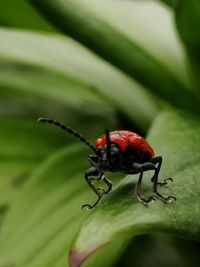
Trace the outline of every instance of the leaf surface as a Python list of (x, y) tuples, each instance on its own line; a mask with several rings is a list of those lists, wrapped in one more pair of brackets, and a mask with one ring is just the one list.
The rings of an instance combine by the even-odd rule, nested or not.
[[(54, 98), (58, 101), (76, 103), (85, 103), (86, 107), (89, 102), (93, 102), (98, 105), (98, 103), (113, 107), (121, 112), (137, 123), (142, 129), (147, 129), (158, 110), (158, 105), (144, 89), (141, 85), (133, 81), (121, 72), (86, 49), (71, 39), (60, 35), (54, 35), (30, 33), (22, 31), (2, 29), (0, 31), (0, 38), (2, 41), (0, 44), (0, 62), (3, 70), (0, 79), (0, 86), (2, 86), (4, 94), (11, 92), (20, 92), (23, 94), (36, 95), (42, 97), (46, 96), (50, 99)], [(25, 68), (27, 69), (24, 79), (21, 79)], [(42, 84), (44, 90), (39, 90)], [(44, 74), (41, 78), (40, 71)], [(15, 42), (15, 48), (11, 45)], [(54, 89), (57, 84), (57, 90)]]
[(61, 147), (67, 144), (67, 140), (65, 133), (56, 130), (58, 129), (43, 127), (39, 127), (39, 124), (36, 123), (36, 117), (34, 121), (24, 119), (10, 118), (6, 118), (0, 117), (0, 123), (1, 127), (0, 136), (0, 148), (1, 146), (0, 155), (0, 205), (6, 205), (12, 202), (14, 195), (19, 189), (22, 182), (29, 177), (30, 174), (34, 167), (45, 159), (48, 155), (52, 153)]
[[(166, 195), (175, 195), (178, 201), (166, 204), (159, 200), (154, 203), (145, 206), (138, 202), (134, 194), (134, 188), (137, 177), (130, 175), (125, 178), (115, 189), (110, 195), (106, 197), (102, 202), (87, 218), (77, 237), (72, 249), (71, 266), (78, 266), (85, 259), (79, 256), (85, 254), (85, 258), (89, 255), (97, 249), (111, 242), (116, 242), (121, 239), (129, 239), (134, 236), (142, 233), (157, 232), (169, 232), (185, 238), (200, 240), (200, 232), (199, 222), (200, 210), (199, 200), (200, 192), (200, 181), (199, 177), (200, 169), (200, 155), (199, 151), (200, 145), (200, 125), (198, 120), (184, 113), (180, 114), (172, 111), (168, 111), (159, 116), (152, 127), (148, 139), (155, 149), (157, 155), (162, 155), (164, 160), (160, 175), (160, 180), (169, 177), (173, 177), (174, 183), (161, 188), (159, 191)], [(143, 195), (152, 195), (152, 187), (149, 176), (152, 172), (147, 172), (144, 178), (143, 185)], [(93, 266), (88, 263), (86, 261), (86, 266)]]
[(24, 28), (33, 30), (48, 31), (55, 31), (55, 30), (43, 17), (39, 16), (38, 12), (26, 1), (24, 0), (18, 0), (16, 1), (9, 0), (5, 1), (0, 1), (0, 24), (9, 27)]
[(91, 1), (86, 4), (76, 0), (68, 1), (59, 0), (55, 2), (48, 0), (42, 1), (34, 0), (30, 0), (39, 11), (43, 14), (56, 26), (65, 33), (71, 36), (111, 63), (130, 76), (135, 79), (149, 89), (155, 94), (171, 103), (184, 109), (187, 108), (194, 111), (199, 111), (199, 95), (190, 90), (190, 84), (184, 81), (183, 77), (188, 77), (187, 74), (182, 76), (182, 74), (178, 77), (174, 72), (132, 40), (108, 22), (102, 19), (100, 12), (98, 15), (90, 8)]
[[(87, 149), (82, 150), (80, 145), (71, 145), (57, 152), (53, 155), (35, 171), (18, 195), (15, 201), (8, 212), (2, 229), (0, 241), (0, 266), (11, 264), (18, 266), (41, 267), (54, 265), (59, 267), (67, 265), (66, 256), (69, 250), (69, 247), (85, 216), (89, 212), (85, 211), (81, 211), (80, 206), (85, 202), (94, 201), (94, 194), (90, 191), (83, 178), (84, 171), (88, 168), (88, 163), (86, 159)], [(116, 251), (121, 252), (123, 248), (122, 242), (115, 245), (113, 256), (109, 253), (108, 267), (116, 258)], [(104, 262), (98, 262), (97, 267), (104, 266)]]
[(200, 2), (197, 0), (193, 0), (189, 1), (185, 0), (179, 0), (178, 3), (176, 10), (176, 23), (178, 31), (182, 39), (189, 57), (190, 61), (191, 72), (193, 75), (194, 84), (194, 88), (199, 92), (198, 88), (200, 79), (199, 80), (200, 68), (200, 62), (199, 64), (200, 53), (199, 49), (200, 43), (200, 34), (198, 28), (199, 30), (200, 24)]

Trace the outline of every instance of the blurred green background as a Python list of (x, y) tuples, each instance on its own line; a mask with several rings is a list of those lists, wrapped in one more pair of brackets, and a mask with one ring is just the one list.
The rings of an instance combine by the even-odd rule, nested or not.
[[(61, 267), (68, 266), (68, 255), (71, 247), (85, 250), (89, 249), (89, 240), (95, 239), (91, 232), (80, 244), (78, 233), (80, 229), (86, 229), (84, 221), (94, 217), (93, 228), (98, 220), (94, 212), (88, 216), (88, 211), (79, 209), (86, 202), (94, 201), (94, 196), (83, 179), (84, 172), (89, 166), (86, 156), (92, 152), (70, 136), (52, 126), (37, 124), (37, 117), (49, 117), (62, 121), (82, 134), (92, 142), (106, 130), (125, 129), (134, 131), (152, 140), (157, 153), (164, 153), (167, 162), (163, 174), (174, 175), (190, 164), (198, 167), (200, 156), (199, 124), (200, 96), (199, 89), (200, 61), (200, 3), (196, 0), (167, 0), (163, 1), (143, 0), (54, 0), (0, 0), (0, 267)], [(200, 185), (195, 184), (194, 171), (190, 171), (176, 186), (181, 189), (182, 183), (187, 184), (187, 178), (194, 182), (195, 192), (188, 186), (188, 202), (191, 206), (182, 206), (185, 220), (176, 218), (175, 228), (161, 225), (158, 229), (152, 226), (146, 232), (132, 229), (127, 239), (126, 230), (118, 224), (121, 238), (84, 262), (84, 266), (143, 267), (148, 265), (153, 267), (168, 266), (199, 266), (199, 233), (200, 225), (198, 219), (199, 209), (197, 205), (194, 209), (192, 191), (196, 197), (194, 203), (199, 203)], [(112, 196), (105, 214), (111, 210), (123, 216), (123, 212), (112, 205)], [(123, 174), (109, 175), (115, 186), (123, 178)], [(145, 210), (137, 204), (137, 208), (141, 213), (141, 225), (146, 225)], [(170, 207), (167, 209), (169, 220), (177, 214), (176, 209), (171, 213)], [(160, 220), (159, 211), (164, 206), (159, 206), (155, 212)], [(178, 231), (182, 224), (186, 225), (183, 231)], [(105, 216), (100, 204), (97, 208)], [(191, 221), (196, 225), (189, 227)], [(112, 221), (118, 217), (113, 215)], [(169, 113), (173, 115), (165, 117)]]

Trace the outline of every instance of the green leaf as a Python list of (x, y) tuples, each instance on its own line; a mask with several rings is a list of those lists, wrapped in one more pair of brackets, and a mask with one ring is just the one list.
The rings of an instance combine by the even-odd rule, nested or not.
[[(110, 195), (106, 197), (102, 202), (86, 219), (77, 237), (72, 249), (71, 266), (78, 266), (83, 261), (94, 251), (110, 242), (116, 242), (121, 239), (129, 239), (134, 236), (144, 233), (155, 232), (169, 232), (182, 237), (196, 240), (200, 239), (199, 211), (200, 209), (199, 201), (200, 189), (200, 180), (199, 178), (200, 166), (199, 162), (200, 158), (199, 147), (200, 149), (200, 125), (199, 120), (185, 113), (177, 113), (172, 111), (168, 111), (159, 116), (153, 125), (148, 139), (155, 149), (156, 155), (162, 155), (164, 160), (160, 175), (160, 180), (172, 176), (174, 180), (173, 184), (160, 188), (160, 192), (167, 195), (175, 195), (178, 201), (166, 204), (159, 200), (154, 203), (145, 206), (138, 202), (134, 194), (134, 188), (137, 177), (130, 175), (125, 178), (115, 189)], [(152, 186), (149, 177), (151, 172), (147, 172), (144, 181), (144, 195), (152, 195)], [(149, 186), (146, 185), (149, 180)]]
[(0, 206), (0, 230), (4, 219), (5, 213), (6, 215), (7, 207), (5, 206)]
[(15, 194), (20, 188), (21, 183), (28, 178), (30, 174), (34, 167), (45, 159), (45, 157), (49, 155), (55, 151), (59, 148), (67, 144), (67, 139), (66, 134), (53, 128), (47, 127), (42, 127), (36, 122), (36, 118), (32, 120), (26, 120), (14, 118), (4, 118), (0, 117), (0, 123), (1, 127), (0, 136), (0, 148), (1, 146), (0, 155), (0, 205), (6, 205), (9, 203), (11, 203)]
[[(70, 96), (70, 100), (77, 101), (96, 99), (98, 100), (94, 102), (104, 102), (127, 115), (131, 119), (137, 122), (143, 129), (147, 129), (158, 110), (157, 106), (150, 96), (144, 90), (142, 86), (132, 81), (125, 75), (97, 57), (71, 39), (63, 37), (59, 35), (36, 34), (19, 31), (12, 31), (1, 29), (0, 34), (1, 43), (0, 44), (0, 58), (3, 67), (8, 64), (7, 70), (2, 71), (3, 75), (0, 78), (0, 82), (4, 87), (4, 93), (8, 91), (9, 86), (13, 92), (13, 87), (24, 92), (28, 92), (32, 91), (32, 94), (49, 95), (50, 98), (55, 98), (65, 102)], [(23, 66), (30, 69), (22, 80)], [(9, 70), (9, 63), (17, 65)], [(44, 90), (40, 90), (40, 83), (44, 86)], [(41, 71), (44, 73), (44, 77), (39, 76)], [(56, 83), (58, 83), (58, 87), (55, 92)], [(14, 50), (12, 44), (15, 43)], [(89, 104), (86, 101), (85, 105)]]
[(117, 265), (118, 267), (123, 266), (129, 267), (136, 266), (145, 267), (143, 266), (156, 267), (169, 267), (167, 266), (176, 267), (198, 267), (199, 256), (199, 245), (197, 241), (187, 240), (180, 238), (167, 234), (149, 234), (141, 235), (134, 237), (128, 246), (123, 254), (118, 261)]
[(37, 102), (40, 98), (43, 101), (53, 101), (58, 103), (61, 105), (80, 106), (85, 104), (89, 105), (93, 104), (97, 106), (101, 106), (101, 109), (105, 108), (105, 103), (90, 90), (86, 84), (73, 78), (64, 76), (59, 74), (55, 72), (42, 67), (29, 64), (18, 63), (6, 61), (5, 62), (1, 61), (0, 64), (1, 71), (0, 76), (0, 89), (1, 87), (0, 95), (7, 97), (12, 97), (36, 99)]
[[(185, 42), (188, 48), (191, 49), (191, 51), (196, 53), (200, 50), (197, 49), (200, 41), (200, 35), (198, 29), (199, 24), (200, 26), (200, 13), (199, 6), (200, 4), (198, 0), (194, 0), (188, 1), (184, 0), (180, 0), (178, 5), (177, 12), (176, 20), (179, 32), (182, 38)], [(195, 50), (193, 51), (192, 50), (193, 48)]]
[(200, 24), (200, 2), (197, 0), (193, 0), (189, 1), (185, 0), (179, 0), (176, 12), (176, 22), (179, 33), (186, 47), (186, 52), (187, 50), (191, 63), (191, 67), (193, 71), (193, 75), (195, 80), (196, 80), (195, 87), (196, 85), (198, 91), (199, 80), (200, 66), (199, 60), (200, 54), (199, 45), (200, 47), (200, 34), (198, 28), (199, 30)]
[[(143, 49), (135, 42), (130, 39), (122, 32), (118, 30), (105, 20), (101, 18), (101, 14), (94, 13), (92, 8), (90, 8), (91, 1), (82, 3), (82, 2), (74, 0), (70, 1), (59, 0), (55, 2), (48, 0), (41, 1), (35, 0), (30, 0), (38, 9), (43, 14), (56, 26), (65, 33), (82, 43), (103, 58), (107, 60), (127, 74), (146, 86), (148, 88), (157, 95), (175, 105), (184, 109), (199, 110), (199, 96), (197, 95), (188, 88), (188, 84), (183, 79), (182, 74), (178, 77), (167, 67)], [(145, 15), (145, 20), (148, 18)]]
[(168, 5), (169, 6), (175, 8), (178, 2), (178, 0), (159, 0), (161, 1)]
[(16, 27), (30, 29), (45, 31), (55, 31), (55, 30), (43, 17), (39, 16), (37, 12), (27, 1), (23, 0), (11, 1), (13, 0), (8, 0), (6, 1), (0, 1), (0, 24), (3, 25), (11, 27)]
[[(166, 4), (171, 7), (175, 7), (175, 5), (176, 5), (178, 0), (159, 0), (162, 2)], [(126, 2), (133, 1), (135, 0), (125, 0)], [(146, 2), (145, 5), (147, 4)], [(151, 2), (153, 2), (152, 0)]]
[[(27, 266), (47, 266), (51, 263), (56, 263), (58, 259), (62, 259), (62, 264), (64, 264), (66, 257), (66, 246), (70, 241), (73, 235), (73, 232), (77, 230), (85, 214), (80, 209), (81, 202), (89, 200), (84, 191), (86, 184), (82, 178), (82, 172), (86, 167), (86, 160), (82, 160), (86, 152), (79, 149), (79, 146), (68, 147), (52, 156), (49, 160), (36, 170), (16, 199), (8, 213), (5, 221), (0, 244), (0, 265), (3, 266), (10, 262), (20, 266), (24, 264)], [(78, 172), (77, 169), (77, 161), (78, 163)], [(45, 260), (47, 264), (43, 264)]]
[[(0, 266), (5, 266), (9, 263), (18, 266), (25, 265), (29, 267), (41, 267), (54, 265), (59, 267), (67, 265), (66, 256), (75, 233), (78, 231), (87, 211), (81, 211), (80, 206), (86, 201), (90, 202), (94, 197), (83, 178), (83, 172), (87, 169), (88, 165), (86, 158), (87, 153), (86, 149), (82, 150), (79, 145), (73, 145), (61, 150), (56, 153), (37, 169), (18, 195), (7, 215), (1, 234), (0, 245)], [(115, 253), (117, 249), (119, 254), (122, 249), (122, 242), (115, 245)], [(113, 262), (115, 258), (113, 255), (107, 262)], [(96, 266), (104, 266), (102, 262)]]
[[(155, 1), (117, 1), (113, 0), (109, 1), (101, 0), (103, 1), (95, 0), (86, 0), (81, 4), (84, 4), (84, 8), (86, 9), (102, 21), (110, 25), (125, 37), (139, 46), (142, 50), (147, 52), (153, 58), (165, 66), (178, 77), (186, 83), (188, 82), (187, 67), (184, 58), (184, 52), (176, 33), (176, 29), (174, 28), (173, 13), (169, 10)], [(157, 27), (158, 21), (163, 27)], [(145, 17), (145, 23), (143, 22)]]
[[(15, 201), (8, 212), (2, 228), (0, 242), (0, 266), (13, 265), (20, 266), (25, 265), (28, 267), (47, 267), (53, 265), (57, 267), (66, 266), (67, 262), (66, 256), (68, 253), (70, 245), (83, 220), (88, 212), (86, 211), (81, 211), (80, 207), (85, 201), (89, 202), (94, 200), (94, 195), (89, 189), (83, 177), (84, 172), (88, 167), (88, 163), (86, 159), (87, 151), (82, 149), (82, 145), (71, 145), (53, 154), (48, 160), (35, 170), (33, 174), (16, 197)], [(107, 250), (100, 254), (102, 261), (96, 266), (101, 267), (105, 266), (105, 259), (109, 267), (117, 260), (117, 255), (121, 255), (126, 242), (122, 241), (109, 247), (115, 252), (109, 255)]]

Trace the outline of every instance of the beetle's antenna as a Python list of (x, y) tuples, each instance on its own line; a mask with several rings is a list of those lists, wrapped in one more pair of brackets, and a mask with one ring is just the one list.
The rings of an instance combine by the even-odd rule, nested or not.
[(59, 127), (64, 130), (71, 134), (77, 138), (88, 146), (96, 153), (96, 148), (87, 140), (80, 134), (75, 131), (68, 126), (66, 126), (62, 123), (56, 120), (55, 120), (48, 118), (39, 118), (37, 121), (39, 122), (52, 124), (58, 127)]
[(110, 136), (109, 132), (111, 132), (107, 129), (105, 129), (106, 135), (106, 142), (107, 146), (106, 150), (107, 156), (108, 161), (110, 162), (110, 156), (111, 158), (110, 149), (111, 145)]

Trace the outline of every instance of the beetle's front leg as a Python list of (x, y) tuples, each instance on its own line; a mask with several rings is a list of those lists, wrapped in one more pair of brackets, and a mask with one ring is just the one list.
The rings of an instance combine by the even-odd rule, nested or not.
[(107, 194), (111, 192), (112, 190), (112, 183), (109, 179), (104, 176), (104, 174), (101, 174), (100, 176), (100, 180), (104, 181), (108, 187), (109, 188), (105, 189), (101, 187), (100, 187), (97, 189), (103, 193), (101, 194)]
[[(100, 200), (102, 197), (102, 193), (97, 189), (93, 183), (94, 179), (95, 180), (94, 178), (90, 178), (90, 176), (99, 176), (99, 171), (94, 167), (92, 167), (88, 169), (85, 174), (85, 178), (88, 184), (91, 188), (96, 194), (98, 198), (97, 199), (95, 203), (93, 205), (87, 204), (82, 205), (82, 208), (86, 207), (90, 209), (94, 208), (100, 201)], [(96, 180), (98, 180), (97, 178)]]
[(102, 194), (108, 194), (112, 189), (112, 183), (109, 179), (105, 177), (103, 173), (100, 173), (100, 171), (98, 167), (98, 161), (99, 159), (97, 155), (89, 155), (88, 158), (88, 160), (91, 164), (96, 169), (98, 173), (95, 175), (99, 175), (100, 176), (96, 179), (90, 178), (90, 181), (94, 180), (97, 181), (104, 181), (108, 187), (107, 189), (102, 188), (100, 187), (96, 189), (99, 191), (101, 191)]

